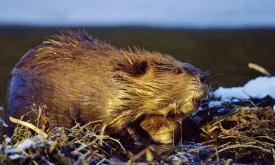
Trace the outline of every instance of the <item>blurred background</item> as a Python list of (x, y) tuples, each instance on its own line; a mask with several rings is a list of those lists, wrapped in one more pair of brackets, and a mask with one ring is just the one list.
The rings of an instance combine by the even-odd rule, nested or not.
[(188, 62), (205, 71), (210, 71), (212, 84), (213, 89), (219, 86), (229, 87), (232, 86), (241, 86), (249, 80), (261, 75), (256, 71), (248, 68), (248, 63), (252, 62), (262, 66), (275, 75), (275, 0), (269, 0), (166, 0), (117, 0), (113, 1), (103, 0), (98, 1), (92, 0), (49, 0), (45, 1), (29, 0), (4, 0), (0, 2), (0, 105), (4, 105), (4, 100), (9, 73), (18, 60), (28, 51), (39, 44), (48, 37), (56, 33), (57, 29), (69, 28), (70, 29), (84, 29), (95, 38), (111, 43), (117, 47), (137, 46), (153, 51), (157, 51), (169, 54), (182, 61)]

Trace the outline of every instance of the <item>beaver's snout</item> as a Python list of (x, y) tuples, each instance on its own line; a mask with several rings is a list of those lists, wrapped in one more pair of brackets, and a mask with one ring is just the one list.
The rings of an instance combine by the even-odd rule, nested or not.
[(204, 72), (203, 72), (199, 69), (198, 69), (192, 65), (187, 63), (183, 63), (183, 67), (187, 74), (188, 73), (190, 75), (194, 76), (200, 84), (205, 85), (209, 85), (209, 80), (210, 78), (208, 74)]

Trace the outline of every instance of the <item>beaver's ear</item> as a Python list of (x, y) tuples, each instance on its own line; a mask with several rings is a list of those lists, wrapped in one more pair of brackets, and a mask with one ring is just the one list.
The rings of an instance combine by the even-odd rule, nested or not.
[(136, 73), (140, 75), (142, 75), (146, 73), (147, 72), (149, 65), (148, 67), (148, 62), (146, 61), (140, 61), (142, 62), (138, 62), (136, 65)]
[(132, 61), (128, 63), (124, 62), (126, 63), (116, 63), (113, 61), (115, 65), (114, 70), (117, 71), (121, 71), (129, 74), (133, 76), (138, 76), (146, 74), (147, 70), (148, 70), (149, 66), (147, 61), (136, 61), (132, 62)]

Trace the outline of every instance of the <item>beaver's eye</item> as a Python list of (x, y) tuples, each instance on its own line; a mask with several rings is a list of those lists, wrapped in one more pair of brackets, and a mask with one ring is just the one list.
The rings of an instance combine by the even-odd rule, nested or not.
[(175, 69), (174, 72), (175, 74), (179, 74), (182, 73), (182, 70), (179, 68)]
[(148, 68), (148, 62), (147, 61), (143, 61), (138, 64), (139, 66), (138, 67), (140, 75), (141, 74), (145, 74)]

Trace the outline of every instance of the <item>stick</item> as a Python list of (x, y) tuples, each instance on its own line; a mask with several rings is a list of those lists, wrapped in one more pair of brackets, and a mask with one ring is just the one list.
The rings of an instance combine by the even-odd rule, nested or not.
[(267, 71), (267, 70), (262, 67), (258, 65), (253, 63), (249, 63), (248, 66), (248, 67), (257, 71), (265, 75), (270, 76), (272, 75)]
[(43, 131), (32, 124), (18, 119), (16, 119), (12, 117), (8, 118), (10, 119), (10, 121), (16, 124), (19, 124), (26, 127), (31, 129), (36, 132), (36, 133), (44, 138), (47, 138), (48, 136), (48, 134), (47, 134)]

